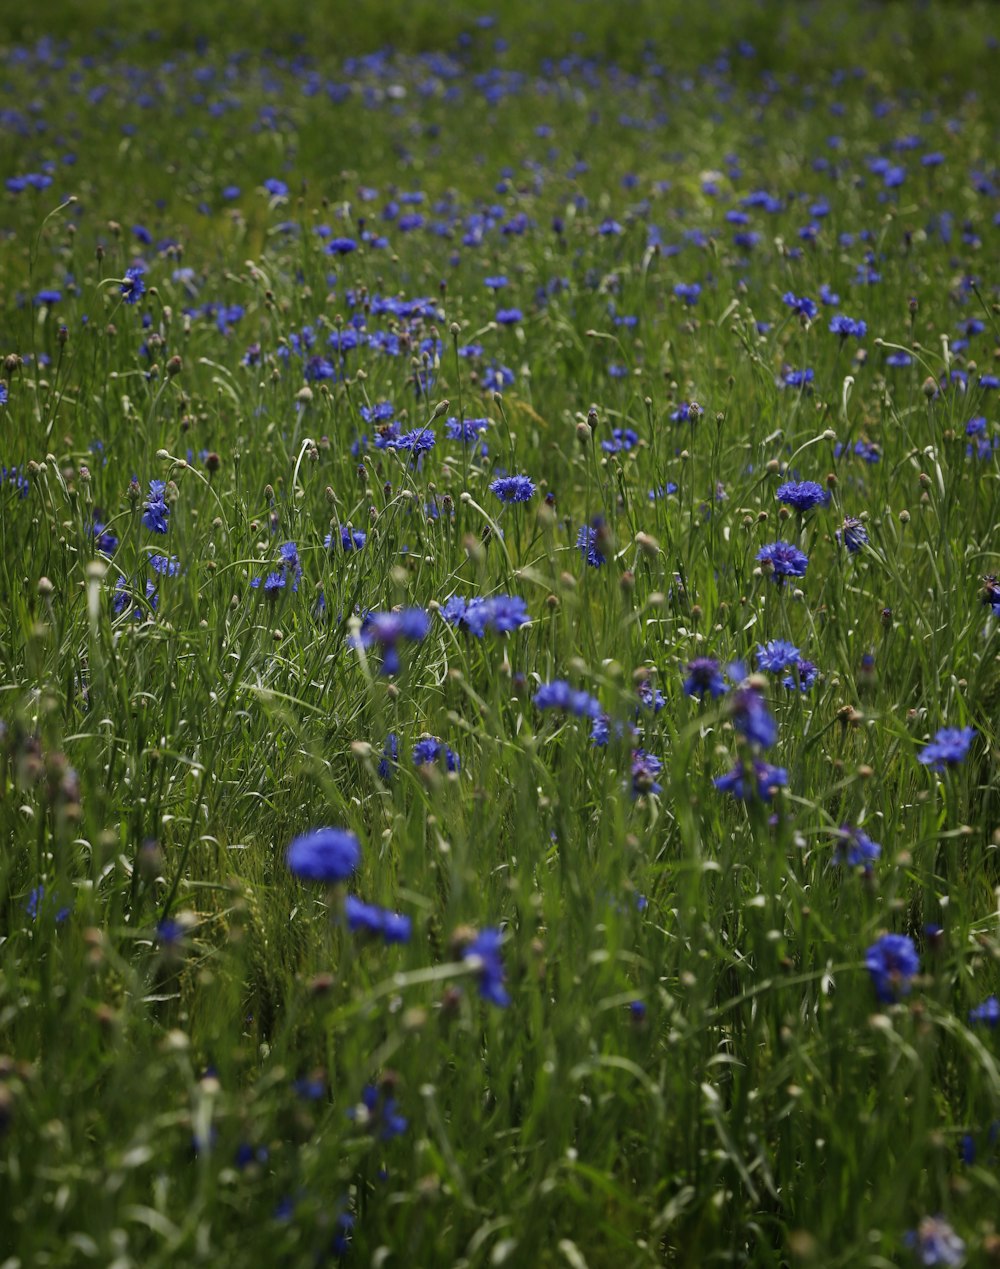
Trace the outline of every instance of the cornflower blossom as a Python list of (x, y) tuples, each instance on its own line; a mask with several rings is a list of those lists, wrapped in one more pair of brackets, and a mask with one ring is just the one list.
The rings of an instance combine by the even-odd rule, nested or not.
[(704, 700), (706, 693), (715, 699), (729, 690), (717, 661), (710, 658), (696, 658), (687, 664), (687, 676), (682, 687), (686, 695)]
[(286, 851), (286, 863), (290, 871), (300, 879), (332, 884), (346, 881), (356, 870), (360, 863), (360, 844), (356, 834), (346, 829), (327, 827), (313, 830), (297, 837), (291, 842)]
[(884, 1003), (889, 1003), (910, 992), (912, 979), (920, 970), (919, 958), (914, 943), (909, 936), (889, 933), (882, 936), (867, 950), (865, 961), (879, 1000)]
[(939, 730), (918, 756), (918, 761), (936, 772), (943, 772), (946, 768), (960, 764), (966, 757), (973, 740), (977, 733), (975, 727), (967, 726), (962, 728), (944, 728)]
[(826, 505), (829, 501), (830, 495), (821, 485), (813, 481), (793, 481), (784, 483), (778, 487), (775, 497), (779, 502), (793, 507), (796, 511), (804, 512), (817, 506)]
[(759, 670), (774, 673), (780, 673), (787, 668), (796, 664), (800, 658), (800, 650), (788, 640), (770, 640), (766, 645), (758, 645), (756, 652), (757, 666)]
[(533, 698), (533, 703), (541, 710), (553, 708), (594, 720), (600, 717), (602, 713), (600, 702), (586, 691), (573, 689), (566, 680), (554, 680), (549, 683), (542, 683)]
[(167, 534), (170, 509), (164, 498), (166, 482), (158, 480), (149, 480), (149, 493), (144, 504), (142, 519), (143, 526), (153, 533)]
[(412, 752), (412, 759), (414, 766), (419, 767), (436, 765), (442, 757), (448, 772), (455, 773), (461, 769), (461, 761), (457, 754), (436, 737), (423, 737), (414, 746)]
[(528, 501), (534, 493), (536, 487), (534, 483), (529, 477), (522, 475), (496, 478), (489, 486), (492, 493), (501, 501), (508, 504)]
[(771, 577), (775, 583), (780, 584), (788, 577), (800, 577), (804, 575), (809, 561), (807, 555), (792, 544), (782, 541), (776, 541), (761, 548), (758, 552), (756, 558), (761, 564), (769, 565)]
[(409, 942), (412, 930), (412, 923), (410, 918), (380, 907), (366, 903), (354, 896), (347, 896), (344, 903), (344, 912), (348, 928), (351, 932), (368, 934), (382, 938), (387, 943)]
[(506, 1007), (510, 1002), (509, 994), (504, 986), (505, 973), (501, 955), (502, 936), (498, 929), (488, 929), (483, 931), (461, 951), (462, 960), (469, 963), (477, 972), (479, 993), (482, 998), (499, 1007)]
[(756, 798), (766, 803), (771, 802), (775, 789), (787, 786), (787, 770), (755, 758), (748, 767), (738, 762), (731, 771), (714, 779), (713, 783), (719, 791), (728, 793), (738, 800), (750, 801)]

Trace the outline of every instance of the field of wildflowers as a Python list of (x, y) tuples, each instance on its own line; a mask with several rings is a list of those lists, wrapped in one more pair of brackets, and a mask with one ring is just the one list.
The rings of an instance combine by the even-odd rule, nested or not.
[(986, 5), (692, 5), (498, 4), (492, 11), (373, 2), (322, 29), (316, 6), (292, 5), (279, 30), (220, 4), (129, 13), (116, 31), (106, 6), (52, 3), (58, 36), (25, 10), (6, 31), (0, 64), (0, 1266), (570, 1266), (880, 1266), (1000, 1264), (1000, 111), (996, 12)]

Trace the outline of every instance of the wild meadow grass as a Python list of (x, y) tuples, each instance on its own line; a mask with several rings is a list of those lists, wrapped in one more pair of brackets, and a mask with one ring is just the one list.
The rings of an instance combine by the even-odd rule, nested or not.
[(787, 1266), (983, 1265), (1000, 1261), (1000, 801), (997, 781), (1000, 630), (1000, 172), (990, 8), (925, 4), (908, 26), (896, 7), (731, 5), (703, 17), (636, 5), (642, 24), (558, 3), (480, 18), (416, 4), (395, 29), (380, 6), (345, 15), (344, 44), (301, 14), (308, 39), (203, 5), (189, 46), (174, 6), (154, 39), (134, 12), (114, 39), (94, 21), (41, 34), (24, 13), (0, 73), (0, 374), (0, 1265), (170, 1265)]

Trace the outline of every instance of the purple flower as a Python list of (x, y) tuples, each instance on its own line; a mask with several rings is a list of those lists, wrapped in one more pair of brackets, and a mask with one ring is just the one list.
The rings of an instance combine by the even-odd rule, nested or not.
[(576, 545), (583, 559), (590, 567), (599, 568), (606, 562), (606, 556), (598, 549), (604, 527), (604, 520), (598, 516), (590, 525), (581, 526), (577, 534)]
[(362, 625), (359, 638), (360, 645), (366, 649), (376, 646), (383, 650), (382, 674), (394, 674), (399, 672), (400, 664), (397, 645), (401, 642), (418, 642), (423, 640), (429, 631), (430, 621), (425, 609), (411, 608), (398, 611), (368, 613)]
[(887, 1004), (910, 992), (911, 979), (920, 971), (919, 959), (914, 943), (908, 935), (886, 934), (881, 937), (867, 950), (865, 962), (871, 976), (879, 1000)]
[(168, 519), (171, 511), (164, 499), (166, 486), (164, 481), (157, 480), (149, 480), (149, 494), (144, 504), (142, 523), (149, 531), (164, 534), (168, 531)]
[(662, 770), (663, 765), (661, 760), (642, 749), (636, 749), (631, 752), (631, 782), (632, 796), (636, 797), (648, 794), (659, 794), (663, 789), (654, 777)]
[(927, 766), (934, 771), (943, 772), (947, 766), (957, 765), (965, 759), (976, 733), (975, 727), (968, 726), (963, 728), (944, 728), (939, 730), (918, 756), (918, 761)]
[(797, 689), (804, 693), (810, 690), (817, 680), (818, 674), (818, 669), (815, 664), (808, 660), (800, 658), (792, 667), (792, 673), (782, 677), (782, 685), (791, 691)]
[(333, 884), (345, 881), (354, 873), (360, 862), (360, 844), (355, 834), (349, 830), (329, 827), (314, 830), (295, 838), (288, 847), (286, 853), (286, 863), (291, 872), (301, 879)]
[(388, 733), (377, 770), (380, 778), (384, 780), (389, 780), (398, 764), (398, 736), (394, 733)]

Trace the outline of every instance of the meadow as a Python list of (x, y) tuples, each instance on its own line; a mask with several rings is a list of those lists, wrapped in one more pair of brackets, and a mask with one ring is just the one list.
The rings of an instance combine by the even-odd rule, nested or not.
[(989, 4), (597, 4), (395, 5), (149, 7), (58, 1), (8, 20), (0, 60), (0, 1266), (272, 1266), (875, 1266), (1000, 1264), (1000, 191), (997, 15)]

